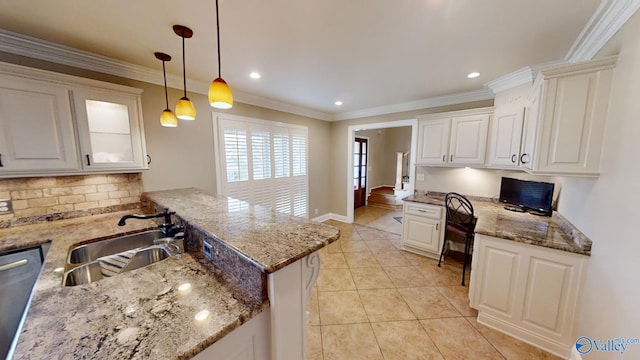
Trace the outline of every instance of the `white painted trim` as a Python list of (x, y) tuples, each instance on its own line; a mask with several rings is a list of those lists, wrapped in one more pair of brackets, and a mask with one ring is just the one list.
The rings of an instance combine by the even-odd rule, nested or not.
[(436, 97), (415, 101), (377, 107), (349, 112), (340, 113), (333, 116), (333, 120), (345, 120), (401, 112), (435, 107), (484, 100), (493, 99), (493, 93), (488, 89), (484, 89), (473, 91), (447, 95)]
[(583, 29), (564, 58), (567, 61), (571, 63), (591, 60), (597, 53), (615, 34), (640, 7), (640, 1), (636, 0), (604, 0)]
[(494, 110), (494, 107), (484, 107), (482, 108), (477, 108), (446, 112), (437, 113), (424, 115), (419, 116), (420, 120), (432, 120), (437, 119), (457, 117), (477, 115), (481, 115), (492, 114)]
[(494, 94), (500, 92), (525, 84), (533, 84), (533, 76), (531, 67), (527, 66), (508, 74), (486, 83), (484, 84), (487, 88), (491, 89)]
[[(223, 191), (222, 186), (222, 175), (223, 171), (221, 161), (221, 157), (223, 153), (221, 147), (220, 149), (221, 144), (219, 140), (218, 135), (219, 117), (225, 115), (221, 113), (212, 112), (213, 134), (214, 155), (216, 178), (216, 190), (218, 195), (222, 195)], [(223, 172), (226, 174), (226, 171)]]
[[(0, 51), (78, 68), (145, 82), (157, 85), (164, 86), (163, 74), (161, 70), (137, 65), (89, 52), (6, 30), (0, 28)], [(233, 90), (234, 99), (239, 102), (254, 105), (322, 120), (332, 120), (331, 114), (326, 113), (287, 103), (250, 94), (242, 91)], [(210, 84), (192, 79), (188, 79), (189, 85), (189, 91), (206, 95)], [(182, 76), (167, 74), (167, 86), (181, 90), (183, 86)]]
[(324, 222), (328, 220), (333, 220), (345, 223), (348, 223), (348, 220), (346, 216), (340, 215), (333, 213), (327, 213), (325, 214), (311, 219), (311, 221), (320, 222)]
[(346, 203), (347, 209), (346, 223), (354, 223), (354, 210), (353, 205), (354, 201), (353, 182), (353, 145), (356, 130), (364, 130), (412, 126), (410, 162), (410, 181), (409, 190), (413, 194), (415, 186), (415, 176), (418, 128), (417, 118), (411, 119), (386, 122), (354, 125), (349, 126), (347, 130), (347, 176), (346, 180), (347, 186), (347, 199)]

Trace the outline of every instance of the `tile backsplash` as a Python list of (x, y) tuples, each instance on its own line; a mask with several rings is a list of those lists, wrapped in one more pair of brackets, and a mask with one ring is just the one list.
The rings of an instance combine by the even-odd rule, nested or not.
[(0, 179), (0, 199), (8, 199), (12, 201), (13, 213), (0, 215), (0, 228), (25, 224), (124, 210), (140, 207), (140, 195), (142, 191), (142, 182), (140, 173), (135, 174), (110, 174), (8, 179)]

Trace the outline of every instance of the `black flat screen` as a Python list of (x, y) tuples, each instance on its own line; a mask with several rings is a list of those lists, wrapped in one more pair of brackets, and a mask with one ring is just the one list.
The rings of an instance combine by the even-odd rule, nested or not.
[(551, 216), (552, 212), (552, 200), (554, 188), (553, 183), (531, 181), (502, 177), (499, 201), (505, 203), (514, 205), (524, 210), (531, 210), (546, 216)]

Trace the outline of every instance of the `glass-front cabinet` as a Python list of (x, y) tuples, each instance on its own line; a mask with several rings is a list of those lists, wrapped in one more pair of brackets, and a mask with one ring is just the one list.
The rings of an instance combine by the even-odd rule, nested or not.
[(146, 164), (145, 160), (143, 136), (141, 132), (140, 119), (140, 113), (141, 109), (139, 96), (104, 90), (83, 89), (74, 91), (74, 100), (76, 112), (83, 170), (90, 170), (119, 168), (143, 168)]

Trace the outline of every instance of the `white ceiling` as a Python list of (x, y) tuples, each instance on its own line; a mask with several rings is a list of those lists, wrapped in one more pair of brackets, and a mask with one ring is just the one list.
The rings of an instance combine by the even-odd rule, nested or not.
[[(602, 0), (349, 0), (220, 0), (222, 75), (234, 91), (290, 104), (335, 116), (346, 113), (479, 90), (488, 82), (523, 67), (561, 60), (566, 56)], [(181, 40), (172, 30), (172, 24), (182, 24), (194, 30), (194, 36), (186, 41), (187, 74), (190, 84), (209, 83), (217, 74), (215, 15), (215, 0), (118, 0), (96, 1), (58, 0), (0, 0), (0, 28), (98, 54), (148, 68), (161, 69), (161, 63), (152, 55), (156, 51), (166, 52), (175, 58), (167, 65), (168, 72), (182, 77)], [(251, 71), (259, 71), (263, 77), (257, 81), (248, 78)], [(480, 71), (481, 76), (472, 80), (466, 78), (467, 72)], [(334, 105), (337, 99), (345, 103), (340, 108)]]

